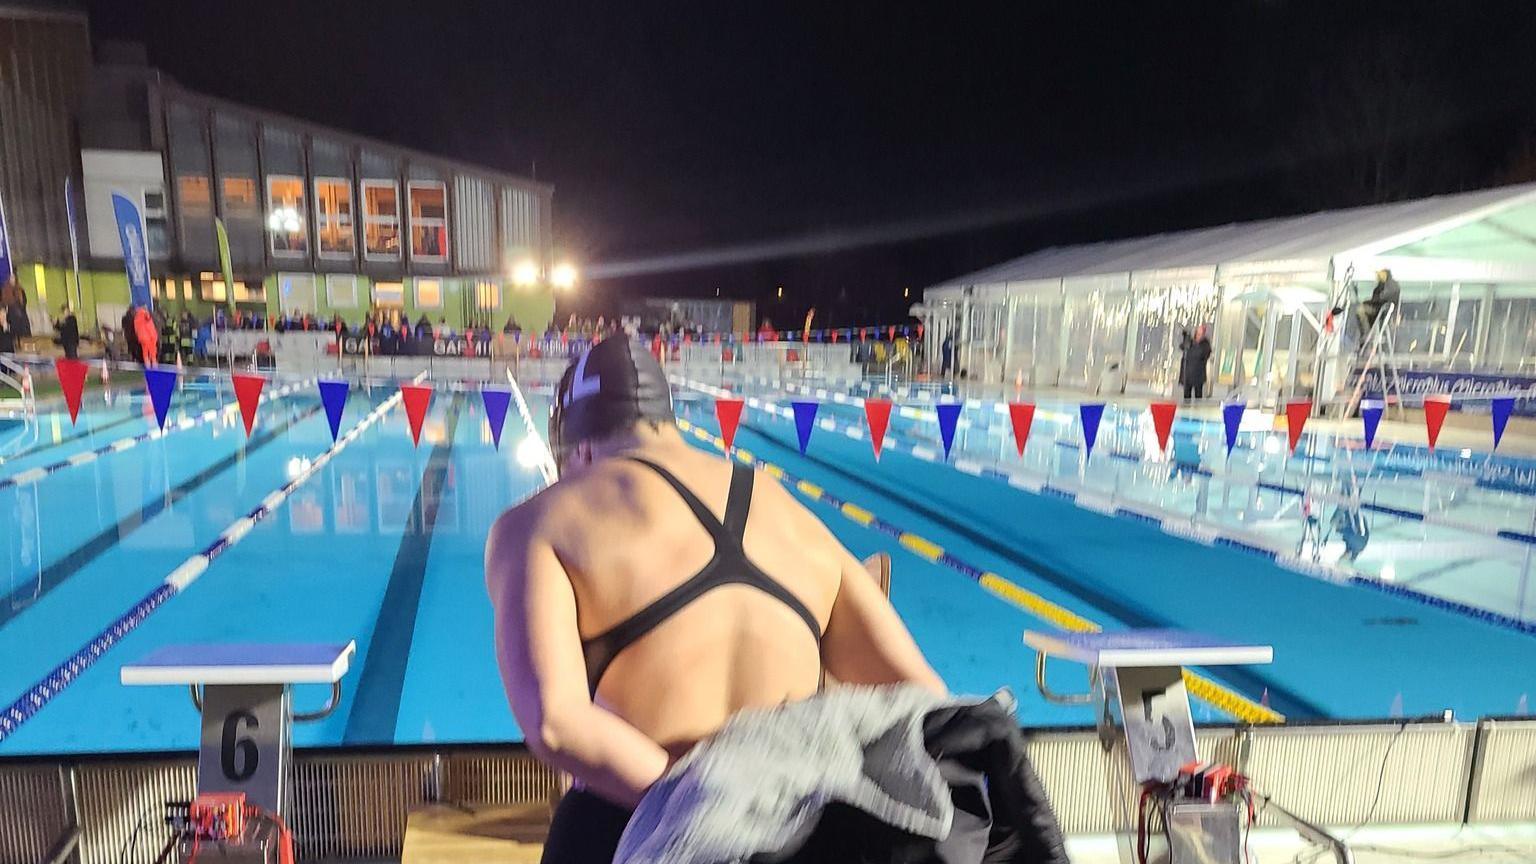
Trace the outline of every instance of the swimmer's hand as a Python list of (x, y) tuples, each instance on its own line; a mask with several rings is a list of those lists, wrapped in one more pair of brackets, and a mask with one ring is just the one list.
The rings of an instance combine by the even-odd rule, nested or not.
[(569, 578), (553, 548), (534, 531), (529, 514), (519, 508), (502, 515), (491, 529), (485, 552), (486, 584), (493, 604), (496, 652), (512, 711), (531, 749), (542, 761), (570, 774), (595, 793), (621, 806), (634, 807), (669, 766), (667, 751), (624, 720), (594, 704), (586, 689), (586, 672), (578, 629), (575, 599)]

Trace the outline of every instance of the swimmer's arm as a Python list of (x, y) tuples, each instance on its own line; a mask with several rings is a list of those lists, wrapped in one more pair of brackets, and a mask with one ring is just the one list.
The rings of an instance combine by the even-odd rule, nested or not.
[(841, 683), (870, 685), (910, 683), (944, 695), (948, 692), (943, 682), (930, 666), (899, 616), (875, 580), (858, 560), (842, 546), (828, 528), (810, 512), (796, 505), (792, 510), (801, 521), (794, 527), (809, 548), (831, 548), (837, 550), (841, 571), (839, 588), (821, 644), (825, 669)]
[(517, 514), (507, 514), (492, 528), (486, 551), (486, 578), (494, 609), (496, 650), (503, 680), (515, 718), (526, 735), (529, 748), (543, 761), (576, 777), (591, 790), (614, 803), (633, 808), (668, 767), (668, 754), (656, 743), (617, 716), (593, 704), (586, 689), (586, 674), (577, 625), (575, 598), (568, 576), (553, 549), (518, 525)]

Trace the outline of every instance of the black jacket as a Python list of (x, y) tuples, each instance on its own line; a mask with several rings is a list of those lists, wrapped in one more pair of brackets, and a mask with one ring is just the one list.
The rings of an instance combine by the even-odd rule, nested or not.
[[(938, 843), (902, 832), (864, 812), (836, 802), (825, 805), (820, 819), (803, 843), (777, 855), (755, 855), (753, 864), (1011, 864), (1069, 864), (1059, 823), (1025, 752), (1025, 742), (1011, 711), (995, 698), (975, 705), (945, 707), (927, 714), (923, 726), (926, 749), (937, 759), (941, 772), (950, 785), (955, 810), (950, 835)], [(881, 759), (879, 752), (868, 752), (867, 758)]]
[(1212, 352), (1211, 344), (1208, 338), (1195, 339), (1186, 333), (1181, 341), (1182, 359), (1179, 380), (1181, 384), (1203, 386), (1207, 376), (1207, 365)]

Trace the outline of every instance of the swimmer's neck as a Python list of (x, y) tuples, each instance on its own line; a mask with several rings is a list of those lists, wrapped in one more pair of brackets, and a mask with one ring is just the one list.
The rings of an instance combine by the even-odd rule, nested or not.
[(668, 457), (691, 449), (675, 425), (669, 424), (654, 427), (648, 423), (642, 423), (627, 431), (588, 445), (589, 456), (562, 472), (562, 476), (578, 476), (593, 467), (608, 460), (632, 457), (642, 457), (658, 461), (666, 461)]

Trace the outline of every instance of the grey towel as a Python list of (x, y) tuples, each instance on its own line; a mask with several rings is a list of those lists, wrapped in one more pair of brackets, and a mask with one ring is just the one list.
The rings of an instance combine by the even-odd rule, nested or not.
[(976, 705), (979, 701), (939, 697), (915, 686), (874, 687), (839, 686), (805, 701), (736, 714), (718, 733), (694, 747), (643, 797), (620, 841), (615, 864), (719, 864), (744, 861), (758, 853), (776, 853), (808, 832), (829, 802), (842, 802), (919, 837), (942, 841), (949, 833), (954, 815), (949, 786), (924, 744), (923, 717), (946, 705)]

